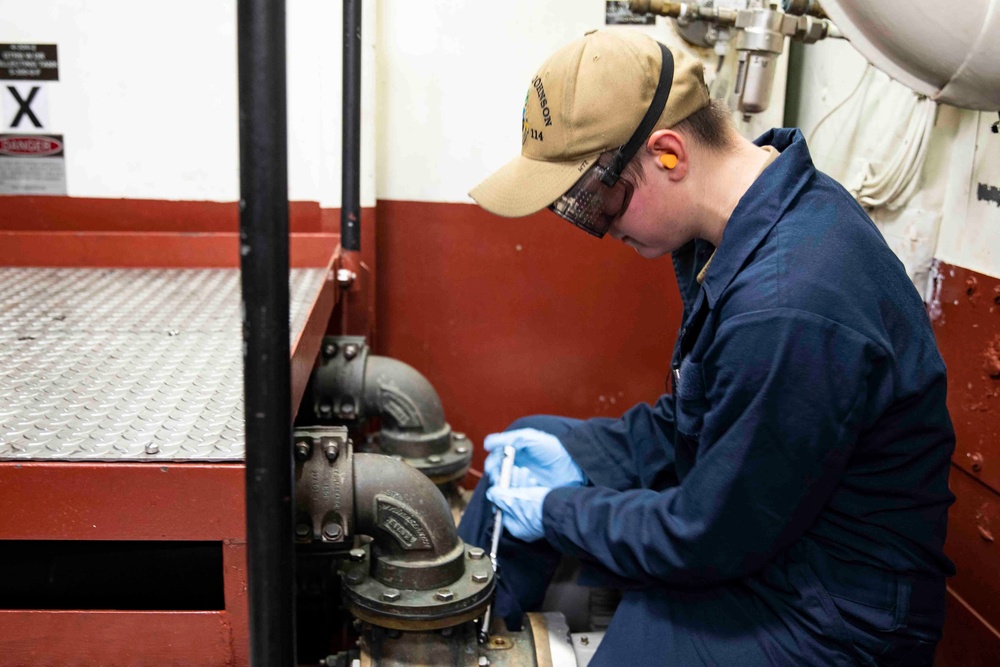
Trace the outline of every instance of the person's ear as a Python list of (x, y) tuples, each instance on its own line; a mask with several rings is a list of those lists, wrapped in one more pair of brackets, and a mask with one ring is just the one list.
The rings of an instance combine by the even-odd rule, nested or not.
[(660, 168), (667, 172), (672, 180), (680, 180), (687, 175), (689, 155), (684, 138), (674, 130), (658, 130), (649, 137), (646, 144), (646, 150), (654, 155)]

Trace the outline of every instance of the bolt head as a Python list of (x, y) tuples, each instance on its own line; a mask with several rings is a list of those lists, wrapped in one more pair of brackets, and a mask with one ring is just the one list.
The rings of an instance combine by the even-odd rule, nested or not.
[(302, 539), (309, 539), (312, 535), (312, 527), (308, 523), (302, 522), (296, 524), (295, 529), (295, 533), (297, 538)]
[(465, 446), (458, 446), (455, 450), (457, 454), (463, 455), (468, 453), (469, 452), (469, 448)]
[(480, 560), (484, 558), (485, 552), (482, 548), (475, 547), (468, 550), (468, 554), (469, 558), (473, 560)]
[(466, 434), (461, 432), (454, 432), (452, 435), (453, 439), (461, 441), (462, 440), (466, 440), (467, 438)]
[(323, 529), (323, 538), (329, 540), (335, 540), (340, 539), (343, 534), (343, 529), (339, 524), (331, 522), (325, 525)]
[(336, 275), (338, 284), (342, 287), (349, 287), (353, 283), (356, 278), (356, 274), (348, 269), (338, 269)]
[(393, 589), (386, 589), (381, 595), (381, 600), (388, 602), (394, 602), (399, 600), (401, 596), (400, 591)]
[(352, 399), (345, 399), (341, 404), (339, 409), (340, 415), (346, 417), (352, 417), (355, 413), (355, 405)]
[(481, 667), (487, 667), (491, 664), (489, 659), (485, 656), (480, 656), (478, 660), (478, 666)]
[(328, 416), (332, 413), (332, 405), (328, 402), (322, 402), (319, 407), (319, 411), (321, 415)]
[(345, 346), (344, 349), (344, 355), (347, 360), (351, 360), (355, 358), (358, 354), (360, 350), (359, 345), (351, 343)]
[(339, 348), (337, 344), (332, 342), (324, 343), (322, 350), (324, 357), (331, 358), (336, 356)]
[(485, 583), (489, 580), (488, 574), (484, 573), (474, 573), (471, 577), (472, 581), (480, 584)]
[(148, 443), (145, 448), (145, 452), (148, 454), (157, 454), (159, 451), (159, 446), (155, 443)]
[(442, 457), (439, 455), (432, 455), (427, 457), (427, 461), (430, 463), (435, 464), (439, 463), (442, 461)]
[(449, 602), (453, 600), (455, 596), (453, 592), (449, 589), (439, 589), (435, 594), (435, 599), (442, 602)]
[(352, 585), (357, 585), (363, 582), (365, 578), (365, 574), (361, 571), (356, 569), (350, 571), (346, 573), (345, 578), (348, 583)]
[(351, 561), (355, 562), (359, 562), (364, 560), (365, 556), (365, 551), (362, 549), (352, 549), (349, 553), (349, 557)]

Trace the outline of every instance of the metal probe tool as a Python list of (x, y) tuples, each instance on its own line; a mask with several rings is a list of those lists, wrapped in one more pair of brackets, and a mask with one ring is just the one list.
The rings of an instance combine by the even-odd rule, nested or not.
[[(504, 446), (500, 475), (497, 485), (498, 488), (505, 489), (510, 488), (516, 450), (512, 445)], [(502, 530), (502, 523), (503, 513), (498, 506), (495, 516), (489, 556), (494, 572), (498, 571), (497, 560), (497, 552)], [(489, 605), (485, 611), (479, 637), (481, 643), (485, 643), (488, 639), (492, 605)]]

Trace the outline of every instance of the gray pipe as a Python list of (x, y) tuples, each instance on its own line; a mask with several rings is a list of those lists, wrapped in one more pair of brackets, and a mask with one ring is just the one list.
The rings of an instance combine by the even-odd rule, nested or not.
[(358, 425), (375, 416), (381, 419), (381, 431), (368, 443), (359, 443), (360, 447), (391, 456), (400, 457), (439, 484), (452, 481), (463, 477), (471, 464), (472, 447), (463, 434), (454, 434), (446, 421), (440, 398), (431, 383), (415, 368), (396, 359), (368, 354), (368, 347), (363, 337), (342, 336), (324, 338), (322, 361), (314, 372), (311, 387), (311, 400), (318, 422)]
[(440, 399), (431, 383), (415, 368), (393, 358), (369, 355), (364, 376), (363, 401), (365, 414), (381, 414), (382, 424), (380, 439), (381, 451), (391, 455), (397, 454), (409, 457), (425, 457), (445, 451), (450, 447), (451, 427), (446, 423)]
[(427, 590), (449, 585), (464, 574), (464, 545), (458, 537), (450, 508), (444, 497), (432, 481), (410, 465), (391, 458), (374, 454), (355, 453), (354, 459), (354, 531), (372, 537), (372, 576), (383, 584), (409, 590)]

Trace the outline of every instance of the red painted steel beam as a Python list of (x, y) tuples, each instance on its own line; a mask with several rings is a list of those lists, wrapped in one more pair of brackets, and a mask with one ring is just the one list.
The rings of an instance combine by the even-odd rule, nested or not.
[(192, 667), (218, 667), (245, 664), (238, 662), (235, 654), (232, 620), (226, 611), (178, 612), (112, 611), (0, 611), (0, 667), (99, 667), (184, 665)]
[(0, 540), (245, 540), (244, 469), (242, 464), (208, 464), (176, 463), (170, 464), (67, 462), (0, 462), (0, 505), (5, 511), (0, 526)]

